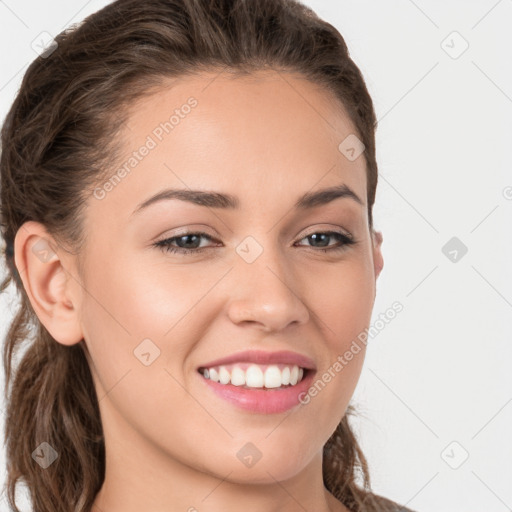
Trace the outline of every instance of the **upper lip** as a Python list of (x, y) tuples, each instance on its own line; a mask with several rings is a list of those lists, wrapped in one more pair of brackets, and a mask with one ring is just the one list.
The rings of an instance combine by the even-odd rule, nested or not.
[(247, 351), (238, 352), (229, 356), (206, 363), (200, 366), (200, 368), (208, 368), (240, 362), (251, 362), (257, 364), (289, 364), (296, 365), (302, 368), (316, 370), (314, 361), (310, 357), (290, 351), (273, 351), (275, 352), (256, 350), (245, 350)]

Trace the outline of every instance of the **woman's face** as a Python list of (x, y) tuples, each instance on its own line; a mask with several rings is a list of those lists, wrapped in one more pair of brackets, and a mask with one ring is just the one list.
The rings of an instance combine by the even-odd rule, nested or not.
[[(126, 461), (128, 448), (159, 467), (179, 463), (231, 481), (267, 482), (286, 479), (320, 461), (321, 449), (343, 416), (358, 380), (364, 357), (364, 347), (337, 372), (332, 369), (370, 322), (375, 295), (375, 281), (382, 265), (379, 242), (368, 230), (366, 178), (364, 154), (356, 159), (355, 128), (344, 111), (327, 92), (293, 74), (262, 73), (235, 79), (213, 73), (184, 78), (136, 104), (123, 131), (124, 153), (109, 182), (102, 182), (89, 199), (85, 222), (87, 237), (83, 282), (76, 289), (80, 323), (98, 393), (107, 447)], [(259, 390), (260, 396), (234, 385), (209, 382), (197, 370), (211, 362), (248, 350), (268, 352), (287, 351), (308, 357), (313, 367), (307, 374), (309, 387), (331, 368), (331, 378), (308, 401), (305, 392), (297, 399), (299, 388)], [(202, 205), (174, 197), (140, 205), (168, 189), (228, 195), (236, 200), (237, 207), (210, 199)], [(330, 187), (346, 187), (356, 195), (327, 196), (308, 203), (304, 198)], [(172, 253), (156, 243), (175, 237), (168, 245), (191, 253)], [(216, 391), (222, 386), (234, 391), (233, 402)], [(356, 243), (344, 245), (338, 234), (351, 235)], [(276, 393), (286, 393), (286, 399), (275, 400)], [(292, 361), (279, 358), (275, 362), (290, 365)], [(208, 236), (183, 236), (200, 232)]]

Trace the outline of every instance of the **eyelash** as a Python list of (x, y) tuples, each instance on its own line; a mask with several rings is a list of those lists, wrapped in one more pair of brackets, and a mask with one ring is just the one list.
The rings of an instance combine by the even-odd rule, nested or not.
[[(168, 253), (177, 253), (182, 254), (199, 253), (214, 247), (207, 247), (192, 249), (187, 249), (171, 246), (171, 242), (175, 241), (175, 240), (186, 236), (197, 235), (207, 238), (211, 241), (216, 240), (208, 234), (201, 232), (187, 232), (174, 237), (161, 240), (153, 244), (154, 247), (157, 247)], [(344, 250), (349, 246), (359, 243), (350, 235), (334, 231), (318, 231), (302, 237), (307, 238), (315, 234), (333, 235), (337, 235), (341, 241), (341, 245), (324, 249), (326, 248), (311, 248), (315, 251), (322, 251), (325, 253), (332, 251), (338, 252)]]

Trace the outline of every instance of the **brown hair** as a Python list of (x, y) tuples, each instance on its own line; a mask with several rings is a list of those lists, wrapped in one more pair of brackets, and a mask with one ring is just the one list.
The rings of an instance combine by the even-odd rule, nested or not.
[[(6, 244), (5, 259), (9, 273), (0, 286), (1, 293), (14, 281), (21, 301), (7, 334), (3, 355), (6, 384), (5, 440), (7, 461), (7, 498), (15, 511), (15, 489), (19, 480), (27, 486), (35, 512), (88, 512), (105, 478), (105, 448), (97, 396), (84, 351), (84, 341), (69, 347), (56, 342), (39, 321), (26, 294), (13, 258), (13, 242), (18, 228), (29, 219), (43, 224), (54, 239), (80, 256), (79, 249), (85, 238), (81, 222), (85, 204), (97, 183), (102, 183), (116, 162), (121, 142), (116, 137), (133, 101), (151, 92), (167, 78), (221, 69), (241, 75), (265, 68), (296, 72), (331, 91), (347, 110), (365, 147), (369, 228), (373, 230), (372, 211), (377, 183), (374, 130), (377, 125), (373, 105), (359, 69), (350, 58), (344, 39), (333, 26), (317, 17), (312, 10), (295, 0), (117, 0), (56, 37), (56, 47), (35, 59), (29, 67), (1, 130), (1, 229)], [(353, 410), (352, 405), (324, 447), (323, 476), (326, 488), (352, 511), (387, 510), (388, 501), (371, 493), (367, 463), (347, 420)], [(58, 461), (42, 471), (31, 455), (43, 441), (58, 450)], [(23, 347), (24, 352), (16, 362), (14, 358)], [(355, 482), (361, 476), (362, 488)]]

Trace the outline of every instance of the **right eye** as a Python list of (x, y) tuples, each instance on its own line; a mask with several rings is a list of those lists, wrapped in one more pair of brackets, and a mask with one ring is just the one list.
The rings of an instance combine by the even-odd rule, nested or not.
[[(185, 254), (202, 252), (206, 249), (210, 249), (212, 247), (179, 247), (179, 244), (190, 245), (190, 244), (195, 245), (203, 237), (209, 239), (210, 241), (214, 240), (212, 237), (205, 233), (201, 232), (190, 232), (186, 233), (183, 233), (177, 236), (161, 240), (153, 244), (153, 246), (158, 247), (165, 251), (165, 252)], [(176, 241), (179, 242), (177, 247), (172, 244)]]

